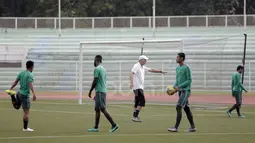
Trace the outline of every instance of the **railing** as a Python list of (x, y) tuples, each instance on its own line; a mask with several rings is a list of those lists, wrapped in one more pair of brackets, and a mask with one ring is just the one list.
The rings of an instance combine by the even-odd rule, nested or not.
[[(255, 26), (255, 15), (249, 15), (245, 16), (241, 15), (201, 15), (197, 16), (155, 16), (156, 23), (155, 21), (155, 27), (225, 27), (238, 26), (242, 27), (251, 26)], [(69, 28), (75, 29), (80, 28), (88, 28), (92, 29), (97, 28), (127, 28), (142, 27), (153, 28), (153, 17), (148, 16), (146, 17), (91, 17), (93, 18), (87, 17), (62, 17), (60, 21), (62, 29)], [(48, 28), (57, 29), (59, 21), (57, 17), (20, 17), (16, 18), (10, 17), (0, 17), (0, 28), (11, 28), (15, 29), (26, 28), (32, 28), (36, 29), (43, 28)]]

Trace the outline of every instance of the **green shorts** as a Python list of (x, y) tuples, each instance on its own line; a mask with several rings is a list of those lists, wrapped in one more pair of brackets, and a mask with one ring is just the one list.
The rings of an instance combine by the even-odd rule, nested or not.
[(177, 105), (178, 106), (182, 107), (182, 108), (186, 106), (189, 106), (189, 102), (188, 99), (190, 95), (191, 91), (190, 93), (190, 90), (186, 90), (188, 91), (179, 91), (179, 99)]
[(22, 94), (18, 92), (16, 96), (16, 105), (19, 109), (21, 106), (22, 105), (23, 110), (28, 109), (30, 109), (30, 100), (29, 96), (22, 95)]
[(102, 92), (96, 92), (96, 95), (94, 99), (95, 101), (95, 110), (98, 110), (106, 108), (106, 93)]
[(235, 97), (236, 103), (237, 104), (242, 104), (242, 92), (238, 91), (232, 91), (232, 96)]

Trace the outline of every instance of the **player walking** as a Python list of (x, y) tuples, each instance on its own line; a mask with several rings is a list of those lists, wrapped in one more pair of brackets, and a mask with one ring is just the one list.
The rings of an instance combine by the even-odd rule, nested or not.
[(106, 94), (107, 92), (106, 75), (107, 77), (106, 72), (103, 66), (101, 65), (102, 61), (102, 56), (100, 55), (96, 55), (94, 61), (94, 66), (96, 67), (94, 71), (94, 80), (93, 82), (88, 96), (91, 98), (91, 94), (95, 87), (96, 95), (94, 98), (95, 102), (95, 114), (96, 112), (95, 120), (95, 124), (94, 128), (90, 129), (88, 129), (88, 132), (96, 132), (100, 131), (98, 129), (100, 118), (100, 111), (103, 113), (110, 123), (111, 123), (112, 127), (109, 131), (110, 132), (114, 132), (119, 128), (118, 126), (113, 120), (109, 113), (107, 112), (106, 107)]
[[(36, 99), (35, 93), (34, 91), (33, 84), (32, 84), (34, 80), (32, 72), (33, 72), (34, 66), (34, 62), (32, 61), (27, 61), (26, 66), (26, 70), (19, 73), (16, 79), (7, 93), (11, 96), (12, 103), (14, 108), (18, 110), (19, 110), (21, 106), (21, 104), (24, 112), (23, 121), (24, 124), (23, 131), (28, 131), (30, 132), (35, 130), (28, 128), (29, 113), (30, 105), (30, 88), (33, 94), (33, 101), (37, 100)], [(20, 89), (18, 93), (17, 93), (15, 98), (15, 94), (11, 94), (13, 93), (13, 89), (20, 81)]]
[(247, 91), (243, 86), (241, 82), (241, 75), (243, 72), (244, 67), (240, 65), (237, 67), (237, 71), (232, 75), (232, 95), (235, 99), (236, 100), (236, 104), (234, 104), (232, 108), (227, 111), (227, 115), (231, 118), (232, 118), (231, 112), (235, 109), (237, 110), (238, 117), (241, 118), (245, 118), (245, 116), (243, 116), (240, 114), (240, 110), (242, 102), (242, 91), (244, 90), (246, 93)]
[(141, 55), (139, 58), (139, 62), (134, 65), (131, 71), (130, 76), (130, 88), (134, 90), (133, 91), (135, 95), (135, 102), (133, 116), (132, 121), (135, 122), (141, 122), (141, 120), (138, 115), (141, 110), (145, 105), (144, 88), (144, 77), (146, 72), (160, 73), (164, 74), (167, 73), (159, 70), (149, 68), (145, 66), (146, 63), (148, 59), (145, 55)]
[(183, 53), (178, 53), (176, 60), (176, 61), (179, 65), (176, 69), (176, 80), (174, 86), (179, 95), (179, 99), (176, 108), (177, 113), (176, 122), (175, 126), (171, 128), (168, 128), (168, 131), (173, 132), (178, 132), (178, 130), (182, 117), (182, 108), (184, 108), (184, 110), (190, 123), (191, 127), (191, 128), (188, 129), (188, 132), (195, 132), (196, 130), (195, 125), (193, 120), (193, 116), (189, 106), (189, 102), (188, 99), (190, 95), (191, 91), (191, 89), (192, 77), (190, 68), (185, 63), (184, 65), (185, 58), (185, 54)]

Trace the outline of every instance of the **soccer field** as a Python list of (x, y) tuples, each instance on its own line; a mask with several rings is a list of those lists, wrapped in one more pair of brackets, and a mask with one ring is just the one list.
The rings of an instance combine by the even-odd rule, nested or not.
[[(29, 123), (29, 127), (33, 128), (36, 132), (22, 132), (22, 128), (23, 124), (22, 119), (22, 110), (17, 111), (13, 109), (9, 100), (3, 99), (0, 102), (0, 110), (1, 116), (0, 121), (1, 125), (0, 132), (0, 143), (25, 143), (29, 142), (44, 143), (69, 143), (71, 142), (76, 143), (81, 142), (106, 143), (110, 142), (123, 143), (149, 143), (162, 142), (180, 143), (184, 142), (195, 143), (238, 143), (243, 142), (250, 143), (254, 143), (255, 137), (255, 125), (254, 123), (255, 115), (254, 111), (255, 107), (249, 106), (243, 107), (242, 112), (248, 117), (244, 119), (238, 119), (235, 112), (233, 112), (233, 118), (229, 119), (225, 113), (226, 108), (203, 108), (193, 105), (192, 108), (197, 129), (197, 132), (193, 133), (187, 133), (183, 132), (190, 127), (185, 115), (183, 117), (180, 128), (178, 133), (171, 133), (167, 131), (167, 128), (175, 124), (175, 118), (176, 114), (174, 106), (170, 106), (148, 105), (140, 114), (143, 123), (136, 123), (130, 122), (133, 109), (131, 104), (108, 104), (108, 109), (114, 119), (120, 127), (115, 133), (109, 133), (110, 125), (102, 114), (101, 116), (100, 129), (99, 133), (88, 133), (86, 129), (93, 127), (94, 123), (94, 115), (93, 104), (92, 102), (82, 105), (78, 105), (76, 101), (70, 101), (46, 100), (34, 102), (32, 103), (31, 118)], [(223, 107), (225, 106), (217, 105), (217, 107)]]

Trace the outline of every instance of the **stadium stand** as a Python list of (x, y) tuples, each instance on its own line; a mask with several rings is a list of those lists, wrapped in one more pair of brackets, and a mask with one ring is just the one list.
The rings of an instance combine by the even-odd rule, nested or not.
[[(80, 41), (102, 40), (139, 40), (143, 37), (146, 39), (154, 39), (151, 35), (151, 30), (147, 28), (138, 29), (108, 29), (86, 30), (63, 30), (62, 36), (58, 38), (57, 31), (44, 29), (45, 30), (9, 30), (0, 34), (5, 38), (0, 38), (0, 45), (7, 43), (17, 43), (25, 45), (26, 48), (30, 49), (26, 58), (36, 62), (34, 74), (36, 78), (35, 83), (36, 90), (57, 91), (71, 91), (78, 90), (79, 44)], [(248, 33), (246, 70), (245, 75), (245, 84), (250, 91), (255, 89), (254, 75), (255, 69), (255, 56), (254, 58), (255, 50), (253, 49), (255, 38), (254, 28), (247, 28), (246, 31), (241, 28), (193, 28), (174, 28), (168, 29), (162, 28), (158, 28), (155, 39), (174, 39), (179, 38), (184, 40), (183, 50), (187, 55), (187, 62), (192, 69), (193, 79), (193, 90), (205, 90), (209, 91), (218, 90), (227, 91), (230, 87), (230, 83), (231, 75), (238, 64), (241, 64), (242, 60), (244, 36), (242, 35), (244, 32)], [(84, 91), (90, 88), (93, 69), (93, 57), (97, 54), (103, 55), (104, 63), (108, 73), (108, 86), (110, 91), (125, 91), (129, 90), (129, 72), (133, 65), (137, 60), (140, 53), (140, 48), (136, 49), (126, 49), (118, 52), (114, 47), (102, 48), (85, 48), (84, 55), (84, 71), (83, 77), (84, 83)], [(175, 63), (176, 54), (181, 48), (174, 46), (169, 42), (170, 48), (156, 46), (154, 50), (148, 45), (143, 48), (145, 53), (150, 59), (147, 66), (163, 69), (170, 73), (165, 76), (150, 74), (146, 77), (146, 90), (164, 91), (166, 86), (173, 83), (176, 64)], [(1, 80), (0, 89), (5, 89), (12, 81), (14, 76), (20, 68), (13, 69), (1, 68), (4, 77)]]

